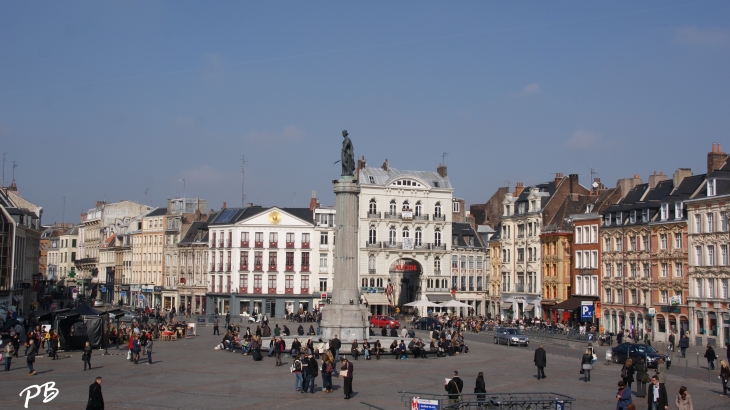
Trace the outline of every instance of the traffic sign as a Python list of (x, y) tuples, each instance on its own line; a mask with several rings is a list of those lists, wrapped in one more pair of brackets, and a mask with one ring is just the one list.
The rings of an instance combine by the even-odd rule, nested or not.
[(107, 291), (106, 287), (101, 287), (101, 292), (104, 293)]
[(581, 320), (588, 320), (592, 321), (594, 316), (594, 307), (591, 303), (591, 305), (582, 305), (581, 308)]
[(126, 297), (126, 291), (121, 291), (120, 294), (120, 296), (124, 297), (125, 295)]
[(72, 291), (72, 293), (77, 293), (77, 289), (75, 288), (73, 288)]

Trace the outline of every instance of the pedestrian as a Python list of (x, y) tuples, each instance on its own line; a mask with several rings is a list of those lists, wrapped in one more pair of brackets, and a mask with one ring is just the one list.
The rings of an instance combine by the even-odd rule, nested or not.
[(59, 345), (60, 341), (58, 334), (54, 331), (50, 331), (53, 333), (50, 341), (51, 349), (51, 354), (52, 360), (56, 360), (58, 359), (58, 355), (57, 353), (59, 349)]
[(302, 378), (302, 382), (301, 393), (305, 393), (309, 384), (309, 380), (308, 376), (309, 372), (309, 355), (306, 353), (302, 355), (301, 360), (302, 371), (301, 374)]
[(681, 386), (679, 390), (679, 394), (675, 397), (675, 404), (678, 410), (693, 410), (693, 406), (691, 397), (688, 392), (687, 388), (685, 386)]
[(281, 334), (281, 330), (278, 325), (279, 324), (275, 324), (274, 332), (274, 336), (277, 337), (279, 337)]
[(715, 368), (714, 362), (717, 358), (717, 356), (714, 350), (710, 344), (707, 344), (706, 351), (704, 355), (705, 358), (707, 359), (708, 365), (709, 370), (714, 370)]
[(298, 355), (291, 356), (295, 358), (291, 368), (291, 372), (295, 374), (295, 391), (300, 391), (302, 387), (303, 383), (302, 372), (302, 364), (301, 357)]
[(638, 357), (635, 361), (634, 366), (636, 373), (636, 380), (637, 384), (636, 397), (645, 397), (646, 393), (646, 383), (650, 380), (646, 370), (647, 370), (646, 365), (642, 357)]
[(722, 395), (726, 395), (729, 390), (730, 392), (730, 387), (728, 387), (728, 383), (730, 380), (730, 366), (728, 365), (728, 361), (724, 360), (720, 360), (720, 377), (723, 387), (723, 391)]
[(545, 366), (546, 368), (546, 352), (541, 344), (538, 349), (535, 350), (534, 357), (534, 362), (537, 367), (538, 372), (537, 379), (540, 380), (546, 378), (544, 371)]
[(339, 339), (338, 340), (338, 335), (335, 334), (333, 339), (329, 341), (329, 347), (335, 361), (335, 362), (339, 361), (339, 350), (341, 347), (341, 343)]
[(669, 344), (669, 348), (673, 353), (675, 350), (675, 333), (676, 332), (672, 331), (669, 336), (668, 340)]
[(225, 320), (226, 324), (225, 323), (225, 328), (228, 329), (230, 322), (230, 313), (231, 312), (227, 311), (225, 316)]
[(621, 376), (624, 382), (627, 386), (630, 392), (632, 384), (634, 381), (635, 368), (634, 368), (632, 359), (627, 358), (621, 370)]
[(686, 358), (686, 351), (689, 346), (689, 337), (687, 333), (683, 333), (681, 337), (680, 338), (679, 345), (682, 357), (682, 358)]
[(14, 345), (10, 342), (8, 342), (5, 347), (3, 351), (4, 363), (4, 368), (6, 372), (10, 370), (12, 358), (15, 354), (15, 350)]
[(137, 335), (138, 336), (133, 336), (133, 350), (132, 348), (133, 354), (133, 360), (134, 364), (138, 364), (139, 356), (141, 349), (139, 341), (139, 336)]
[(151, 337), (147, 339), (146, 346), (146, 352), (148, 360), (148, 363), (146, 364), (151, 365), (152, 363), (152, 353), (153, 341)]
[(219, 320), (218, 316), (215, 316), (213, 321), (214, 327), (214, 331), (213, 335), (220, 335), (219, 328), (220, 318)]
[(86, 410), (104, 410), (104, 402), (101, 387), (102, 379), (103, 378), (99, 376), (95, 378), (95, 382), (89, 386), (89, 396), (87, 405)]
[(668, 410), (668, 402), (667, 393), (664, 385), (660, 384), (657, 376), (656, 375), (652, 377), (652, 384), (649, 388), (648, 395), (648, 410)]
[(340, 374), (344, 380), (344, 399), (349, 400), (352, 394), (352, 388), (354, 365), (346, 359), (344, 356), (341, 360), (342, 366), (340, 369)]
[[(663, 358), (660, 358), (657, 363), (656, 371), (655, 372), (655, 376), (657, 376), (661, 385), (664, 385), (666, 381), (666, 375), (667, 369), (665, 361)], [(651, 383), (650, 379), (648, 383)]]
[(28, 345), (29, 353), (26, 354), (26, 360), (29, 371), (28, 375), (35, 375), (36, 373), (33, 366), (36, 356), (37, 352), (37, 348), (34, 339), (28, 340)]
[(16, 332), (13, 336), (12, 334), (11, 337), (10, 343), (13, 345), (14, 349), (14, 357), (19, 357), (19, 355), (20, 341), (19, 336)]
[(449, 404), (455, 404), (461, 402), (461, 394), (463, 390), (463, 382), (458, 375), (458, 371), (454, 370), (453, 374), (451, 379), (446, 379), (445, 388), (448, 394), (449, 398)]
[(328, 355), (322, 355), (322, 365), (321, 369), (323, 382), (323, 390), (328, 394), (333, 391), (332, 386), (332, 375), (334, 371), (333, 364)]
[(584, 381), (586, 382), (590, 381), (590, 373), (593, 368), (592, 361), (593, 357), (591, 349), (586, 349), (586, 350), (581, 359), (581, 371), (584, 375)]
[(88, 369), (91, 369), (91, 365), (90, 362), (92, 353), (92, 349), (89, 342), (87, 341), (84, 346), (83, 348), (82, 359), (84, 363), (84, 371), (86, 371), (88, 365)]
[(486, 398), (486, 392), (487, 394), (484, 378), (483, 372), (479, 372), (475, 384), (474, 393), (477, 393), (477, 401), (480, 402), (479, 408), (483, 408), (481, 402), (485, 402)]
[(358, 339), (354, 339), (351, 345), (351, 353), (354, 359), (357, 360), (358, 360), (359, 354), (359, 346), (357, 340)]
[[(315, 382), (316, 378), (318, 375), (318, 364), (316, 360), (313, 355), (310, 355), (309, 360), (308, 370), (307, 377), (308, 385), (310, 392), (310, 394), (314, 394)], [(304, 389), (301, 393), (307, 393)]]
[(280, 366), (282, 365), (281, 358), (282, 353), (285, 352), (285, 343), (282, 338), (278, 337), (275, 340), (274, 353), (276, 357), (276, 366)]
[(627, 410), (628, 406), (632, 403), (632, 398), (630, 389), (628, 389), (625, 382), (622, 380), (618, 382), (618, 391), (616, 397), (617, 401), (616, 410)]

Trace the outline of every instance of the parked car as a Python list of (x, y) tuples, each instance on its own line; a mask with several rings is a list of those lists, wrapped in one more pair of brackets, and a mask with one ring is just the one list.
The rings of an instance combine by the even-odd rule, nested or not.
[(104, 302), (101, 300), (94, 300), (93, 306), (96, 307), (102, 307), (104, 306)]
[(373, 315), (370, 320), (371, 326), (376, 327), (388, 327), (398, 329), (400, 326), (399, 322), (395, 319), (391, 317), (383, 315)]
[(140, 321), (141, 315), (134, 311), (124, 310), (121, 311), (125, 314), (119, 318), (120, 323), (121, 322), (129, 322)]
[(431, 317), (423, 317), (415, 322), (414, 327), (421, 330), (427, 330), (431, 331), (435, 329), (439, 330), (443, 327), (441, 323), (438, 319)]
[(611, 360), (615, 363), (624, 363), (629, 356), (633, 361), (639, 357), (643, 358), (648, 368), (656, 368), (660, 358), (664, 359), (668, 369), (671, 365), (671, 358), (668, 356), (660, 353), (651, 346), (644, 344), (630, 343), (626, 342), (612, 348)]
[(529, 346), (529, 338), (522, 333), (519, 329), (515, 328), (500, 328), (495, 331), (494, 342), (496, 344), (500, 344), (504, 343), (509, 346), (514, 345), (522, 345)]

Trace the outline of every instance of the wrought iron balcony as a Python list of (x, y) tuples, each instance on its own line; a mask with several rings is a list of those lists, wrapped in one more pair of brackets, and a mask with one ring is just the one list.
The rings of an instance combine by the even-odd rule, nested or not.
[(249, 248), (249, 241), (241, 241), (241, 243), (240, 247), (243, 248)]
[(433, 217), (433, 221), (445, 221), (445, 215), (438, 215), (434, 214)]
[(381, 213), (380, 212), (377, 212), (373, 213), (368, 213), (367, 216), (368, 219), (380, 219), (381, 215)]

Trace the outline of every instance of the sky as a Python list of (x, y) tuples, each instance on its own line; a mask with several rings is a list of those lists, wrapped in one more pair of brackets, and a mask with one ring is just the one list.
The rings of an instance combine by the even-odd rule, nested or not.
[(5, 154), (5, 186), (12, 181), (12, 161), (20, 195), (44, 208), (43, 223), (78, 222), (80, 213), (94, 207), (95, 201), (131, 200), (162, 207), (170, 197), (201, 197), (214, 209), (242, 205), (242, 157), (245, 161), (244, 200), (265, 206), (307, 206), (313, 189), (324, 205), (334, 205), (332, 180), (338, 178), (342, 130), (348, 129), (357, 158), (364, 156), (369, 166), (380, 166), (386, 158), (393, 168), (434, 171), (444, 158), (456, 196), (471, 204), (485, 202), (500, 186), (550, 181), (556, 173), (577, 174), (587, 187), (592, 167), (605, 186), (638, 173), (644, 181), (655, 170), (670, 174), (680, 167), (703, 173), (712, 142), (721, 142), (730, 153), (730, 3), (723, 1), (500, 2), (310, 1), (245, 2), (233, 1), (15, 2), (0, 0), (0, 154)]

